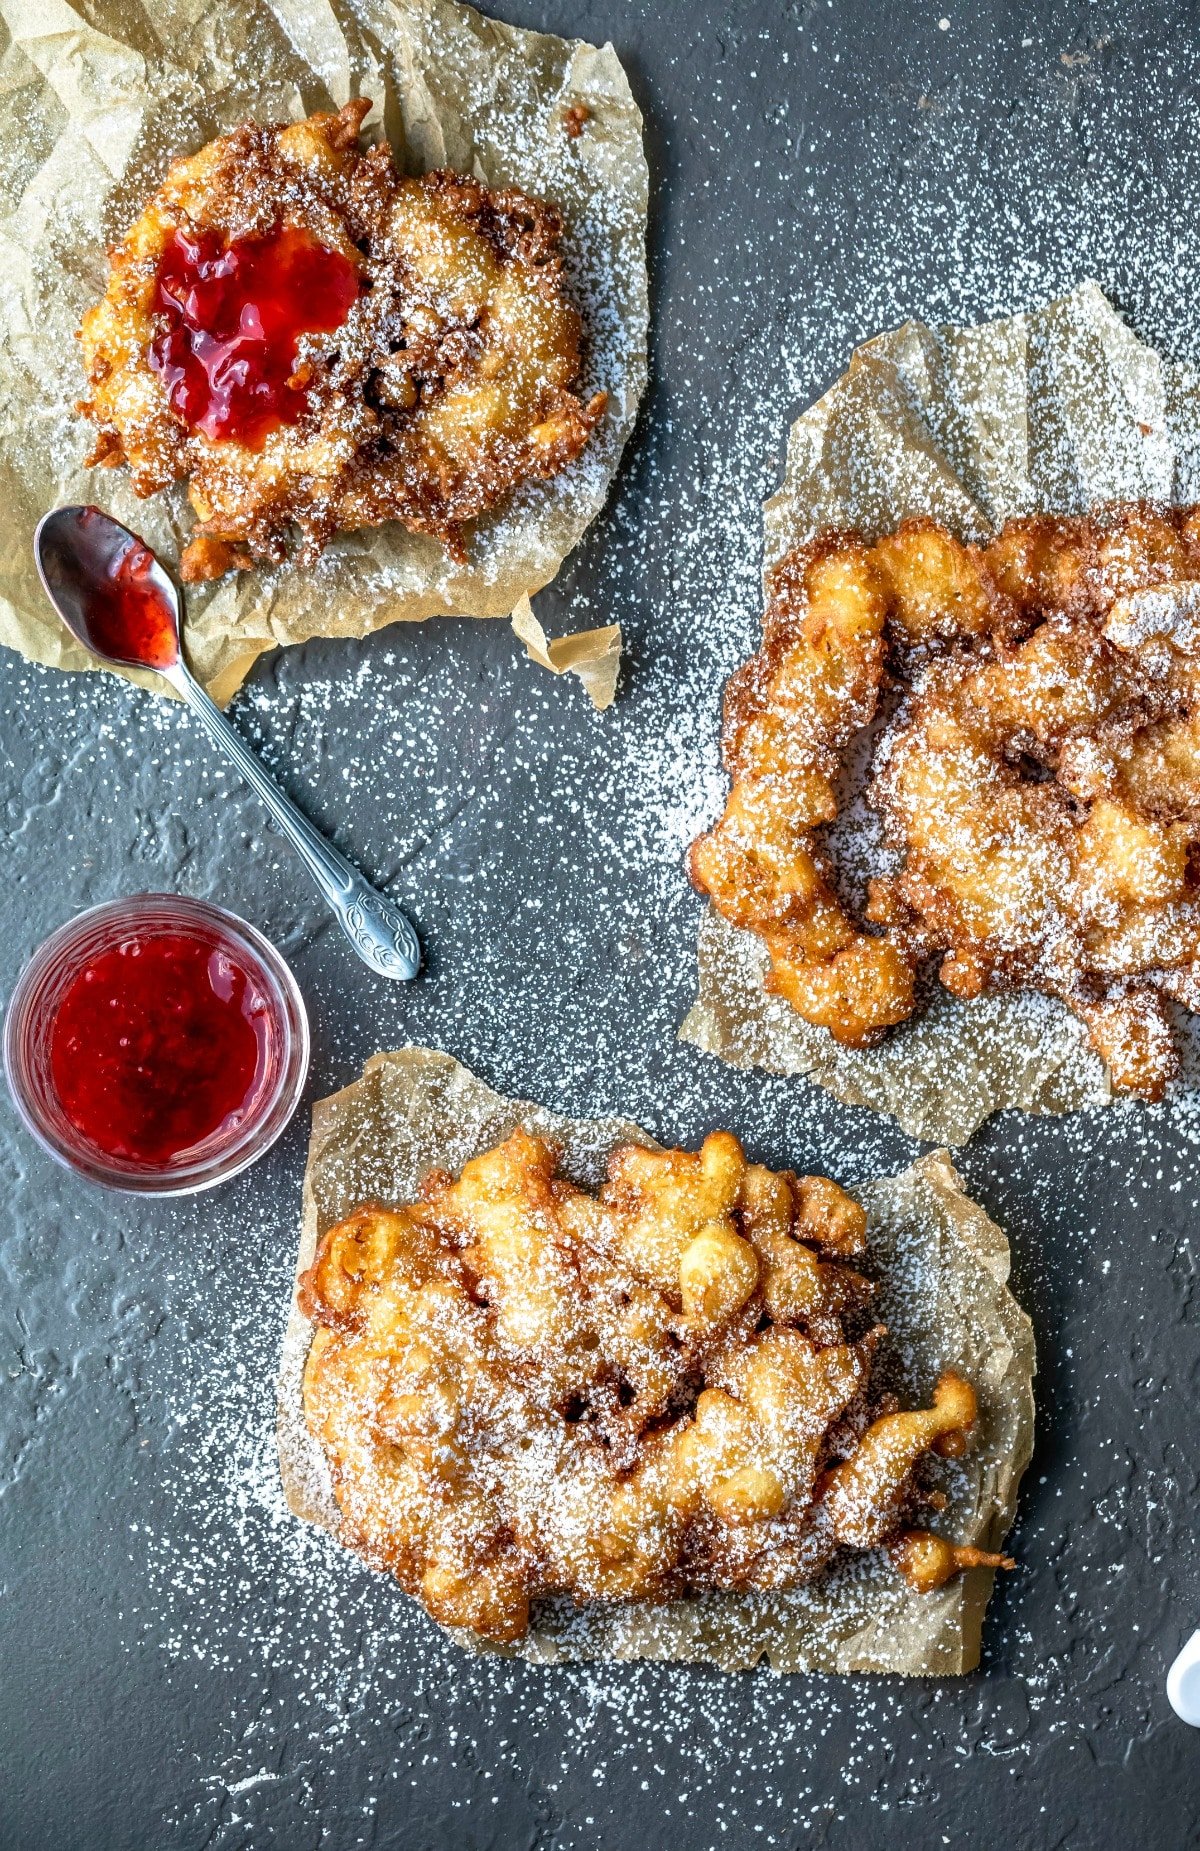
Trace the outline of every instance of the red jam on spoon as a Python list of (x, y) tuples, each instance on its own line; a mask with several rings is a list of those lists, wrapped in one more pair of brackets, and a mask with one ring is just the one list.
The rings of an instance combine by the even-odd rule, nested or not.
[(50, 1073), (62, 1110), (75, 1130), (107, 1157), (150, 1167), (166, 1164), (215, 1136), (235, 1133), (273, 1061), (275, 1009), (252, 973), (239, 962), (232, 947), (208, 934), (136, 933), (86, 958), (61, 996), (50, 1033)]
[(352, 263), (299, 228), (283, 224), (265, 236), (226, 242), (216, 231), (175, 232), (166, 245), (158, 269), (153, 309), (166, 320), (150, 347), (149, 364), (164, 377), (172, 410), (190, 426), (214, 440), (233, 440), (256, 452), (272, 430), (297, 423), (309, 402), (303, 384), (293, 382), (298, 341), (303, 334), (333, 332), (342, 325), (359, 292), (359, 280)]
[(178, 659), (178, 643), (174, 611), (154, 577), (157, 562), (149, 549), (141, 542), (133, 539), (114, 559), (88, 594), (87, 617), (91, 641), (104, 654), (159, 670), (170, 667)]

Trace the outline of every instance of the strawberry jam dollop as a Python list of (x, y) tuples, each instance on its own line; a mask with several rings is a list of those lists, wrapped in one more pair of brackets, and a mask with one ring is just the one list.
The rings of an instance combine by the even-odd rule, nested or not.
[(153, 669), (167, 669), (177, 660), (179, 651), (175, 614), (157, 580), (157, 560), (143, 542), (131, 536), (128, 544), (111, 561), (90, 591), (87, 606), (88, 632), (99, 652)]
[(304, 334), (333, 332), (343, 324), (360, 290), (356, 269), (341, 253), (323, 246), (305, 230), (283, 223), (265, 236), (228, 241), (214, 230), (175, 231), (165, 247), (158, 268), (153, 306), (162, 323), (150, 347), (149, 364), (164, 379), (171, 408), (188, 426), (214, 440), (233, 440), (256, 452), (272, 430), (298, 422), (309, 402), (303, 382), (294, 378), (298, 342)]

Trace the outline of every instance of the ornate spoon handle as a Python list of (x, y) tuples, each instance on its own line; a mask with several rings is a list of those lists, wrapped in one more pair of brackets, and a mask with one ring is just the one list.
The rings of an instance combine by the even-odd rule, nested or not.
[(357, 870), (292, 803), (239, 734), (181, 661), (162, 672), (213, 740), (232, 761), (248, 784), (256, 791), (305, 864), (359, 957), (379, 975), (404, 981), (417, 976), (421, 960), (420, 947), (413, 926), (399, 907), (376, 891)]

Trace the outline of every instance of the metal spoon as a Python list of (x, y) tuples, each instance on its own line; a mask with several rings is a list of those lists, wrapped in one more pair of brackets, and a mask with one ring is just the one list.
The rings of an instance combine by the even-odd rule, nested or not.
[[(420, 947), (412, 924), (395, 904), (379, 894), (291, 802), (187, 668), (180, 643), (182, 596), (168, 574), (139, 537), (95, 506), (65, 506), (47, 513), (39, 523), (34, 540), (37, 569), (48, 597), (71, 633), (101, 661), (155, 670), (180, 695), (207, 732), (260, 797), (305, 864), (356, 952), (378, 975), (405, 980), (415, 977), (421, 965)], [(138, 590), (150, 593), (165, 645), (140, 659), (136, 654), (115, 654), (99, 644), (96, 628), (112, 605), (126, 567), (136, 565)]]

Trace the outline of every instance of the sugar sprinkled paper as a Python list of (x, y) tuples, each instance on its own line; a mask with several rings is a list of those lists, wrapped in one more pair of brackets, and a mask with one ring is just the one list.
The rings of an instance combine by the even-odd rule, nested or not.
[(577, 462), (547, 483), (529, 483), (475, 530), (465, 566), (449, 560), (437, 542), (390, 525), (337, 538), (311, 571), (284, 564), (230, 577), (190, 594), (185, 638), (193, 664), (217, 700), (230, 699), (259, 653), (316, 636), (359, 637), (394, 621), (448, 614), (507, 617), (521, 597), (548, 584), (605, 501), (645, 383), (648, 309), (644, 245), (648, 187), (641, 118), (614, 49), (511, 28), (450, 0), (355, 0), (337, 10), (299, 0), (250, 0), (191, 8), (186, 28), (160, 30), (155, 8), (130, 0), (106, 9), (104, 32), (63, 0), (48, 7), (0, 6), (24, 71), (21, 106), (0, 122), (0, 164), (24, 179), (0, 217), (6, 279), (0, 310), (0, 476), (6, 515), (0, 546), (0, 641), (38, 662), (67, 669), (96, 666), (58, 625), (38, 585), (29, 544), (38, 516), (55, 503), (95, 500), (139, 531), (167, 562), (176, 560), (192, 523), (182, 487), (139, 503), (122, 471), (83, 468), (90, 436), (73, 409), (85, 386), (75, 336), (83, 310), (105, 290), (104, 246), (133, 221), (170, 161), (244, 120), (287, 120), (366, 94), (376, 101), (366, 132), (383, 132), (408, 172), (447, 164), (496, 186), (514, 185), (554, 203), (562, 211), (568, 284), (584, 316), (587, 346), (581, 393), (608, 392), (606, 417)]
[[(932, 326), (914, 320), (859, 347), (836, 385), (791, 426), (783, 484), (765, 505), (765, 568), (823, 528), (857, 528), (873, 539), (914, 514), (930, 515), (966, 540), (979, 540), (1014, 516), (1036, 512), (1082, 513), (1105, 502), (1144, 498), (1183, 503), (1200, 498), (1200, 381), (1138, 340), (1095, 284), (1089, 282), (1038, 310), (976, 327)], [(809, 1076), (841, 1100), (891, 1113), (911, 1136), (963, 1144), (991, 1113), (1012, 1105), (1032, 1112), (1062, 1112), (1109, 1101), (1108, 1077), (1064, 1006), (1028, 991), (963, 1003), (938, 988), (929, 1006), (872, 1050), (846, 1049), (762, 988), (768, 960), (762, 942), (709, 911), (699, 929), (699, 994), (680, 1031), (684, 1039), (738, 1066)], [(877, 849), (860, 838), (868, 819), (839, 818), (839, 850), (861, 860)]]
[[(944, 1153), (933, 1153), (899, 1176), (871, 1182), (860, 1192), (871, 1217), (870, 1252), (880, 1274), (880, 1309), (889, 1331), (891, 1378), (903, 1395), (927, 1399), (941, 1370), (954, 1366), (968, 1376), (980, 1397), (980, 1426), (974, 1447), (947, 1477), (948, 1508), (939, 1521), (956, 1540), (995, 1549), (1011, 1525), (1019, 1482), (1033, 1446), (1033, 1329), (1007, 1288), (1009, 1255), (1006, 1237), (966, 1195)], [(910, 1590), (880, 1554), (869, 1553), (789, 1593), (702, 1596), (663, 1604), (541, 1603), (519, 1653), (536, 1663), (652, 1659), (710, 1662), (730, 1671), (749, 1669), (764, 1658), (778, 1671), (876, 1671), (915, 1675), (956, 1675), (975, 1668), (992, 1574), (975, 1569), (930, 1595)], [(420, 1047), (372, 1057), (359, 1081), (314, 1106), (297, 1274), (310, 1265), (320, 1235), (364, 1200), (409, 1201), (428, 1168), (455, 1170), (521, 1126), (561, 1143), (566, 1173), (592, 1188), (602, 1181), (608, 1156), (619, 1143), (652, 1141), (624, 1119), (571, 1120), (497, 1094), (448, 1054)], [(279, 1444), (285, 1491), (295, 1514), (337, 1533), (338, 1518), (321, 1454), (305, 1428), (300, 1389), (312, 1328), (293, 1300), (280, 1369)], [(457, 1633), (461, 1643), (478, 1647), (474, 1635)]]

